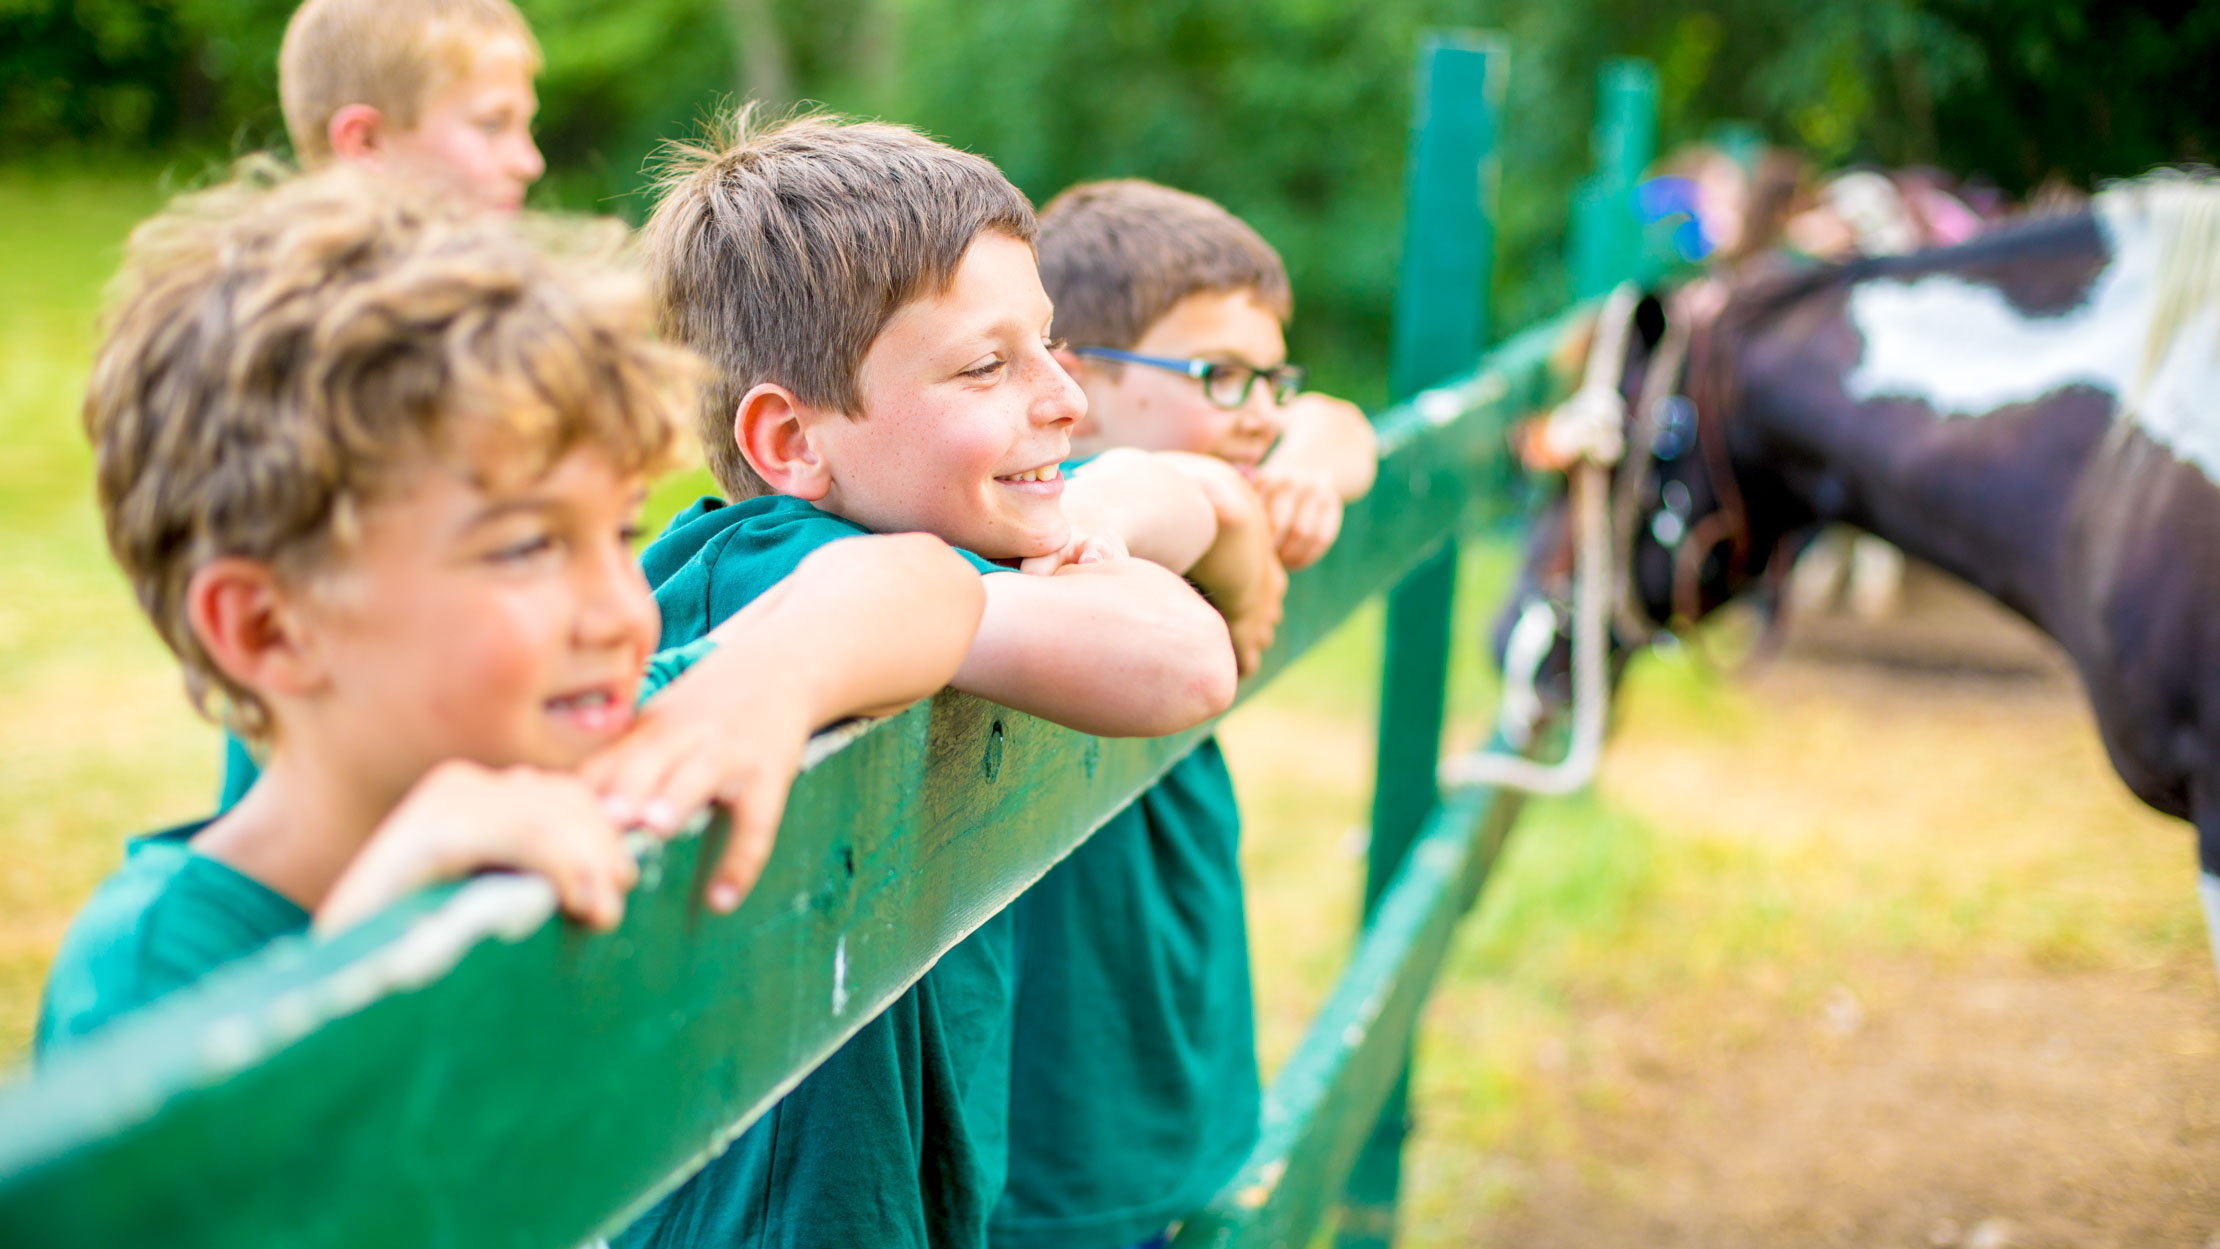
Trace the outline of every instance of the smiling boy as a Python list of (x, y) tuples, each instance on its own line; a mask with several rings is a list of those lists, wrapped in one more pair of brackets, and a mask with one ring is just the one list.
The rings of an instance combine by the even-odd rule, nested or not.
[(530, 129), (538, 105), (532, 82), (541, 65), (540, 49), (523, 17), (508, 0), (306, 0), (289, 21), (279, 55), (279, 95), (297, 159), (308, 170), (336, 160), (373, 168), (455, 194), (480, 208), (513, 213), (545, 168)]
[[(1020, 903), (1021, 951), (1012, 1078), (1009, 1181), (990, 1228), (998, 1249), (1107, 1249), (1157, 1242), (1174, 1220), (1202, 1207), (1232, 1176), (1256, 1141), (1260, 1106), (1244, 910), (1237, 856), (1241, 822), (1229, 773), (1215, 740), (1209, 738), (1036, 885)], [(1273, 550), (1253, 557), (1274, 572), (1315, 562), (1339, 531), (1342, 501), (1370, 487), (1375, 461), (1370, 427), (1352, 404), (1298, 392), (1302, 371), (1287, 364), (1282, 326), (1291, 308), (1290, 286), (1278, 256), (1255, 232), (1209, 200), (1130, 179), (1082, 185), (1060, 195), (1041, 212), (1040, 266), (1070, 348), (1064, 358), (1089, 396), (1089, 414), (1074, 439), (1083, 449), (1134, 448), (1220, 466), (1215, 494), (1260, 495), (1271, 520)]]
[[(761, 127), (743, 117), (705, 146), (681, 152), (642, 239), (669, 336), (709, 357), (718, 372), (703, 394), (699, 428), (712, 472), (730, 499), (705, 499), (679, 516), (643, 558), (665, 613), (665, 645), (685, 641), (775, 582), (801, 553), (867, 532), (924, 529), (966, 552), (985, 576), (986, 611), (954, 686), (1088, 732), (1117, 735), (1161, 734), (1189, 727), (1223, 711), (1234, 689), (1228, 627), (1171, 569), (1190, 567), (1218, 541), (1210, 501), (1185, 478), (1139, 461), (1119, 468), (1123, 491), (1088, 508), (1091, 529), (1070, 524), (1061, 469), (1083, 396), (1052, 354), (1050, 306), (1033, 263), (1031, 205), (988, 163), (895, 126), (812, 117)], [(1007, 1083), (1011, 936), (1007, 914), (991, 918), (717, 1158), (624, 1236), (625, 1245), (970, 1246), (984, 1243), (986, 1214), (1001, 1186)]]
[[(738, 848), (716, 867), (712, 906), (727, 910), (757, 871), (808, 733), (831, 720), (923, 697), (953, 672), (979, 616), (977, 581), (943, 545), (918, 535), (855, 544), (796, 576), (820, 592), (771, 596), (691, 650), (650, 661), (659, 621), (628, 544), (649, 474), (673, 447), (672, 409), (695, 362), (654, 342), (638, 279), (578, 260), (558, 266), (482, 215), (401, 197), (350, 168), (258, 190), (231, 185), (183, 201), (135, 233), (84, 409), (110, 547), (201, 707), (269, 749), (262, 782), (218, 818), (139, 838), (72, 925), (51, 970), (36, 1039), (44, 1056), (277, 940), (346, 927), (419, 885), (501, 867), (544, 875), (564, 912), (602, 929), (615, 925), (636, 871), (621, 830), (640, 819), (665, 829), (713, 798), (734, 806)], [(808, 651), (767, 672), (753, 654), (808, 642)], [(643, 685), (669, 681), (658, 698), (634, 712)]]

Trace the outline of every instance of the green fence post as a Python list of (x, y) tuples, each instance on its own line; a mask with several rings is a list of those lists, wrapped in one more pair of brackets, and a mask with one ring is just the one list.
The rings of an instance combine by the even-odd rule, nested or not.
[[(1390, 381), (1400, 400), (1469, 367), (1483, 344), (1492, 257), (1497, 138), (1507, 58), (1500, 40), (1468, 33), (1438, 33), (1427, 36), (1420, 49)], [(1388, 597), (1376, 774), (1365, 898), (1367, 920), (1439, 796), (1436, 782), (1448, 665), (1457, 547), (1452, 538), (1411, 573)], [(1402, 1072), (1350, 1175), (1337, 1240), (1346, 1249), (1388, 1245), (1393, 1238), (1402, 1144), (1407, 1132), (1408, 1052)]]
[(1602, 295), (1622, 281), (1643, 276), (1642, 236), (1636, 227), (1634, 197), (1636, 185), (1655, 157), (1657, 125), (1657, 81), (1654, 69), (1644, 60), (1624, 59), (1608, 62), (1599, 74), (1596, 115), (1590, 142), (1596, 171), (1576, 189), (1573, 199), (1568, 245), (1574, 300), (1579, 301)]

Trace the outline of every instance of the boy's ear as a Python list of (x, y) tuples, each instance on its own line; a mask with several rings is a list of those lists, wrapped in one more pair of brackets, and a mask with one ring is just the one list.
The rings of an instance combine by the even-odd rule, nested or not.
[(327, 125), (327, 137), (335, 158), (346, 161), (372, 161), (381, 153), (383, 142), (383, 117), (379, 110), (372, 105), (356, 103), (343, 106), (334, 113)]
[(760, 383), (743, 397), (735, 413), (734, 433), (737, 444), (747, 462), (775, 492), (811, 501), (821, 500), (831, 489), (830, 467), (815, 436), (815, 424), (823, 414), (798, 399), (790, 390), (774, 383)]
[(185, 604), (189, 626), (215, 666), (236, 683), (258, 693), (297, 697), (316, 691), (327, 679), (298, 607), (298, 601), (267, 563), (239, 557), (221, 557), (197, 569), (188, 581)]

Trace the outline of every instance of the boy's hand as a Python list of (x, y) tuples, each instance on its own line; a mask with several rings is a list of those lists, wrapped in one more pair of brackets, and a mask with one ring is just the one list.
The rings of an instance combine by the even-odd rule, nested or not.
[(1215, 537), (1209, 549), (1186, 572), (1225, 618), (1233, 641), (1238, 671), (1244, 675), (1253, 670), (1280, 624), (1287, 575), (1273, 548), (1273, 530), (1262, 499), (1240, 472), (1225, 461), (1189, 453), (1165, 452), (1158, 455), (1201, 487), (1214, 513)]
[(788, 794), (814, 725), (814, 703), (783, 667), (744, 647), (726, 644), (710, 652), (645, 704), (627, 734), (595, 755), (581, 769), (582, 780), (599, 798), (599, 809), (620, 826), (639, 825), (665, 837), (677, 831), (694, 812), (713, 802), (727, 807), (731, 820), (730, 838), (708, 881), (704, 897), (712, 912), (732, 911), (759, 877), (773, 846)]
[(1129, 553), (1125, 540), (1108, 522), (1096, 519), (1084, 505), (1066, 508), (1070, 531), (1065, 545), (1057, 551), (1028, 558), (1020, 562), (1017, 571), (1030, 575), (1049, 575), (1066, 566), (1095, 563), (1126, 557)]
[(1282, 618), (1287, 573), (1277, 558), (1267, 551), (1258, 561), (1254, 574), (1237, 598), (1225, 595), (1214, 595), (1212, 599), (1225, 617), (1234, 647), (1238, 673), (1246, 675), (1254, 670), (1264, 652), (1270, 647)]
[(493, 869), (533, 873), (551, 882), (563, 912), (597, 929), (613, 928), (622, 917), (624, 895), (637, 880), (637, 866), (625, 846), (620, 828), (606, 815), (590, 789), (575, 776), (519, 767), (496, 770), (463, 760), (449, 760), (427, 772), (373, 834), (342, 875), (314, 916), (314, 928), (326, 932), (347, 928), (422, 886)]
[(1300, 570), (1316, 562), (1337, 538), (1343, 519), (1343, 503), (1329, 475), (1266, 463), (1255, 470), (1251, 482), (1261, 498), (1270, 521), (1276, 553), (1281, 564), (1288, 570)]
[[(1168, 455), (1121, 447), (1100, 454), (1067, 480), (1062, 507), (1072, 528), (1074, 543), (1086, 537), (1110, 540), (1109, 557), (1127, 554), (1182, 573), (1199, 560), (1214, 540), (1213, 504)], [(1022, 571), (1048, 571), (1076, 560), (1066, 559), (1045, 569), (1024, 565)]]

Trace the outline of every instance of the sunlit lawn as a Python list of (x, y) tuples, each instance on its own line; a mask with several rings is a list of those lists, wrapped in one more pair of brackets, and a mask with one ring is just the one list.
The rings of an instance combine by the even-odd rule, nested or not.
[[(2050, 839), (2009, 857), (1929, 846), (1915, 829), (1876, 836), (1749, 838), (1698, 819), (1648, 817), (1607, 785), (1604, 794), (1532, 807), (1476, 918), (1465, 925), (1421, 1042), (1420, 1105), (1409, 1229), (1416, 1244), (1461, 1243), (1476, 1213), (1505, 1197), (1484, 1180), (1497, 1153), (1545, 1150), (1566, 1139), (1565, 1108), (1530, 1077), (1538, 1054), (1579, 1049), (1578, 1012), (1599, 1003), (1695, 1002), (1751, 976), (1783, 1000), (1814, 1000), (1845, 964), (1867, 956), (1967, 957), (1970, 950), (2056, 967), (2195, 958), (2200, 938), (2167, 849), (2152, 842), (2121, 858)], [(204, 814), (217, 782), (217, 735), (186, 708), (173, 668), (106, 558), (90, 499), (90, 466), (75, 417), (99, 291), (130, 225), (157, 203), (151, 170), (108, 175), (0, 172), (0, 415), (0, 701), (0, 794), (0, 1063), (19, 1055), (27, 1042), (45, 964), (71, 913), (116, 861), (126, 835)], [(1262, 1046), (1268, 1065), (1283, 1059), (1338, 971), (1354, 915), (1371, 753), (1379, 632), (1377, 608), (1359, 617), (1227, 725), (1226, 738), (1244, 800)], [(1741, 751), (1763, 743), (1766, 722), (1750, 695), (1676, 662), (1644, 666), (1630, 688), (1620, 747), (1704, 739)], [(1484, 543), (1469, 557), (1452, 699), (1459, 740), (1471, 740), (1490, 694), (1473, 646), (1482, 607), (1509, 561), (1505, 546)], [(665, 483), (654, 505), (664, 515), (701, 487), (699, 474)]]

